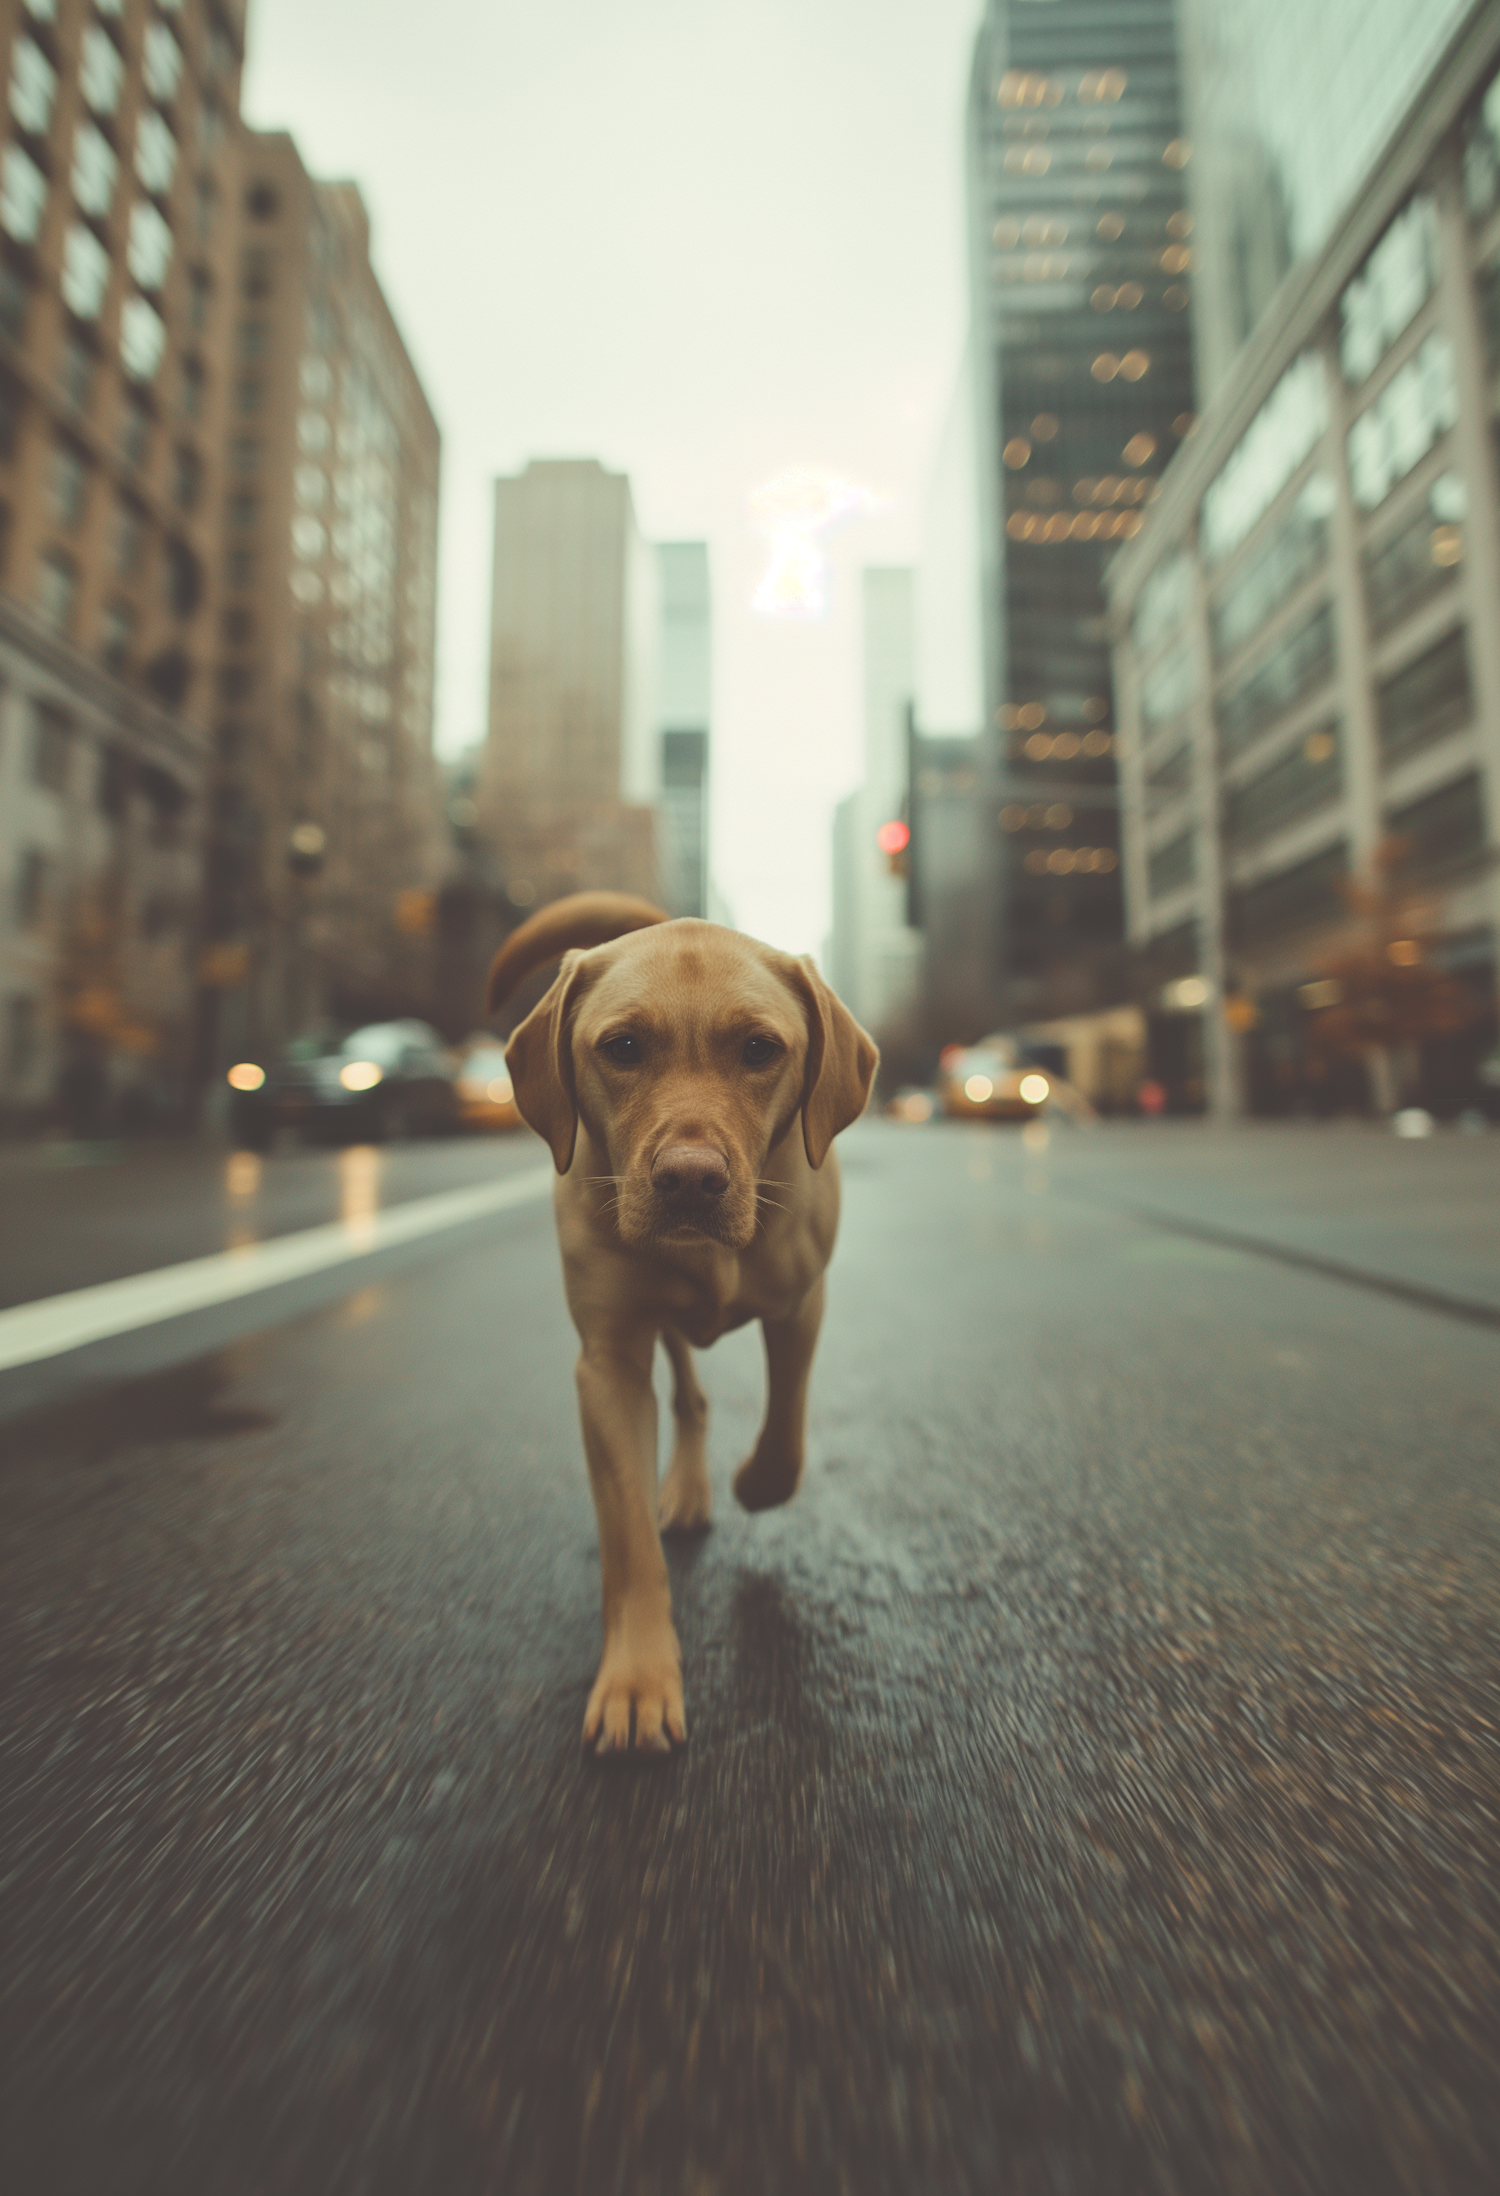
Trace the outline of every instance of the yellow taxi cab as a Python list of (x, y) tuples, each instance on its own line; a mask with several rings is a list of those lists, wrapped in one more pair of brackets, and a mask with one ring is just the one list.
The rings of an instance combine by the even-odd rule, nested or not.
[(939, 1059), (939, 1093), (944, 1112), (950, 1118), (1029, 1120), (1043, 1110), (1052, 1094), (1052, 1080), (1038, 1069), (1018, 1061), (1013, 1041), (1000, 1035), (981, 1039), (975, 1046), (948, 1046)]

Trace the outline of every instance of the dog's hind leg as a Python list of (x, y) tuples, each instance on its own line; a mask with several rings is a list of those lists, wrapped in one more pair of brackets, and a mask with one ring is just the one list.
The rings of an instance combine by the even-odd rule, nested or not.
[(737, 1471), (733, 1484), (736, 1497), (746, 1510), (756, 1511), (783, 1504), (796, 1493), (804, 1463), (806, 1405), (812, 1362), (824, 1310), (825, 1285), (821, 1275), (797, 1311), (785, 1321), (762, 1321), (768, 1369), (768, 1391), (765, 1418), (754, 1451)]
[(710, 1522), (711, 1492), (706, 1460), (708, 1403), (697, 1379), (690, 1348), (676, 1330), (666, 1326), (661, 1337), (671, 1364), (674, 1437), (670, 1461), (657, 1495), (661, 1530), (681, 1533), (704, 1530)]

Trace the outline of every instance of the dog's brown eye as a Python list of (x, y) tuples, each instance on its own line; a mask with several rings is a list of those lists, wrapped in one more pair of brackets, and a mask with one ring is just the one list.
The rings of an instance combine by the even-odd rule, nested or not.
[(606, 1056), (618, 1065), (636, 1064), (641, 1059), (641, 1047), (638, 1039), (630, 1035), (621, 1035), (607, 1041), (603, 1047)]
[(742, 1055), (743, 1064), (756, 1067), (768, 1064), (777, 1056), (781, 1048), (775, 1041), (764, 1037), (751, 1037), (746, 1041)]

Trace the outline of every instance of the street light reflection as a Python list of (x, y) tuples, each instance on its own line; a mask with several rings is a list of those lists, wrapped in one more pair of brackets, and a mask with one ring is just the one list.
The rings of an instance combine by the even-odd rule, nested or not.
[(356, 1247), (367, 1248), (373, 1244), (375, 1219), (380, 1207), (379, 1191), (382, 1168), (382, 1153), (370, 1144), (345, 1147), (339, 1157), (340, 1217)]
[[(263, 1162), (258, 1154), (247, 1151), (234, 1151), (226, 1159), (224, 1183), (226, 1198), (231, 1208), (246, 1206), (259, 1195)], [(234, 1253), (244, 1253), (259, 1242), (259, 1231), (251, 1215), (232, 1210), (225, 1229), (225, 1250)]]

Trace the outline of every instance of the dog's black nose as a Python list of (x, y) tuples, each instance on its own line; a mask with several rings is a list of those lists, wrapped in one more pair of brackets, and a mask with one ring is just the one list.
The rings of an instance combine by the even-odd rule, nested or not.
[(728, 1161), (719, 1150), (707, 1144), (684, 1143), (669, 1147), (658, 1154), (652, 1168), (652, 1186), (662, 1195), (678, 1201), (700, 1200), (711, 1201), (722, 1197), (729, 1188)]

